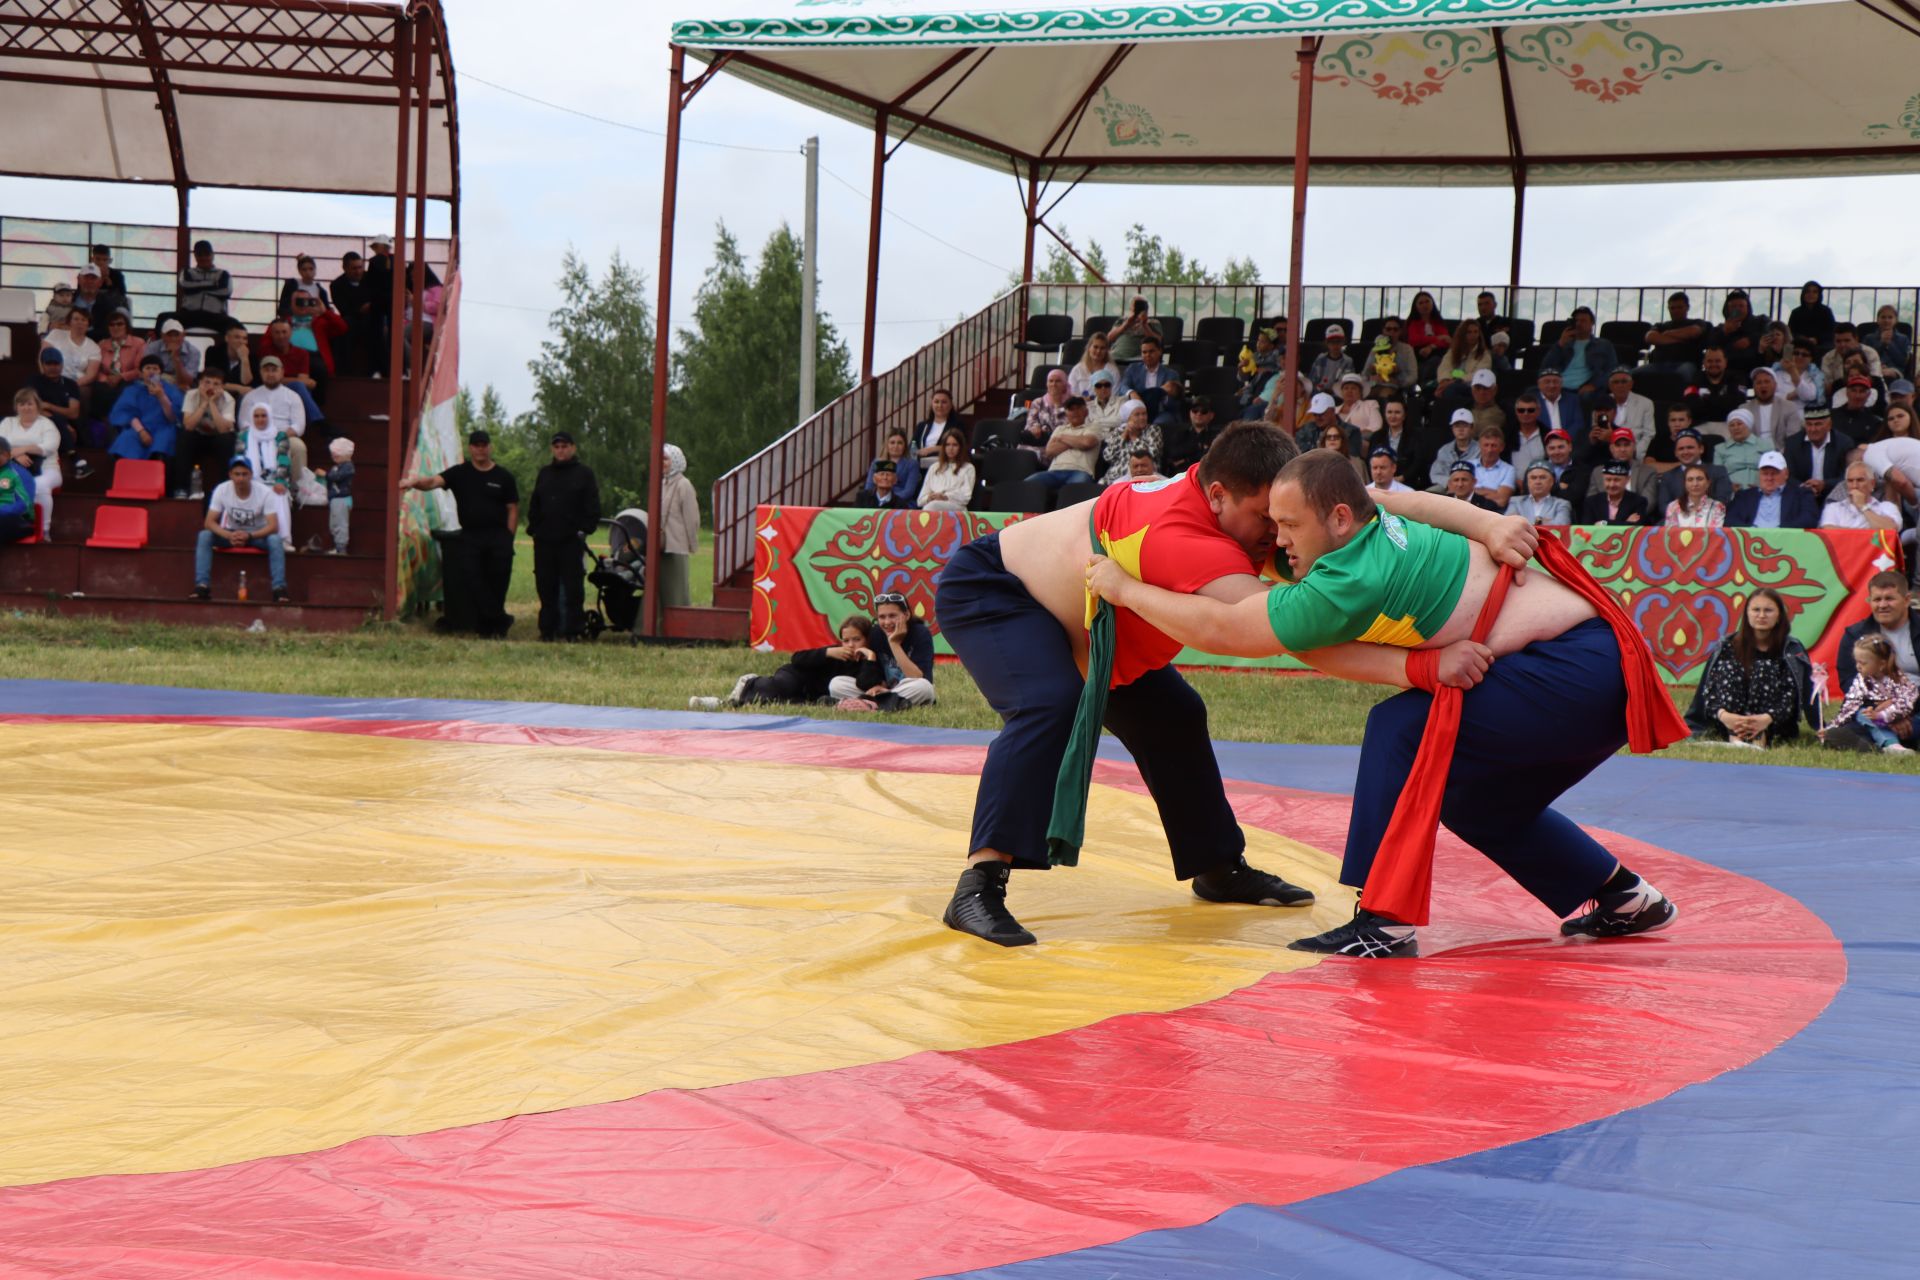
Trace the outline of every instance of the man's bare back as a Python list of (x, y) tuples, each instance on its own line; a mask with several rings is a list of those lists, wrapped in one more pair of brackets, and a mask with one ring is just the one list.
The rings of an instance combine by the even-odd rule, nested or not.
[(1086, 648), (1084, 572), (1090, 548), (1089, 522), (1095, 500), (1091, 500), (1011, 524), (1000, 532), (1000, 548), (1007, 570), (1020, 580), (1034, 599), (1058, 620), (1073, 641), (1077, 655), (1083, 662)]
[[(1554, 638), (1597, 615), (1591, 605), (1570, 589), (1539, 569), (1530, 569), (1514, 582), (1486, 643), (1496, 657), (1514, 654), (1534, 642)], [(1485, 546), (1469, 540), (1468, 577), (1450, 617), (1438, 633), (1419, 647), (1438, 648), (1469, 638), (1497, 574), (1497, 566)]]

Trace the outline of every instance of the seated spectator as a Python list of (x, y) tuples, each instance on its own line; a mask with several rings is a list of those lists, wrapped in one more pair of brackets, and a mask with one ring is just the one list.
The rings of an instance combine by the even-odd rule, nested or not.
[(1338, 395), (1336, 388), (1343, 378), (1356, 372), (1352, 359), (1347, 351), (1347, 335), (1340, 325), (1330, 325), (1325, 329), (1323, 350), (1313, 360), (1308, 371), (1308, 379), (1314, 391)]
[(956, 411), (950, 390), (942, 388), (933, 391), (929, 398), (929, 416), (913, 428), (911, 440), (916, 458), (929, 461), (940, 452), (940, 444), (949, 428), (956, 428), (965, 433), (965, 424)]
[(1504, 512), (1517, 487), (1517, 478), (1512, 464), (1504, 459), (1505, 433), (1502, 427), (1494, 425), (1476, 427), (1479, 456), (1475, 463), (1475, 491), (1488, 501), (1496, 511)]
[(1356, 475), (1363, 484), (1367, 482), (1369, 474), (1361, 459), (1355, 456), (1349, 442), (1348, 429), (1337, 422), (1333, 425), (1323, 428), (1318, 444), (1320, 448), (1336, 452), (1348, 458)]
[(1863, 462), (1855, 462), (1845, 466), (1841, 488), (1822, 506), (1819, 524), (1821, 528), (1847, 528), (1897, 532), (1902, 528), (1901, 512), (1896, 503), (1875, 499), (1875, 480), (1871, 469)]
[(1194, 397), (1178, 420), (1169, 420), (1164, 415), (1161, 421), (1163, 446), (1162, 464), (1169, 474), (1178, 474), (1196, 463), (1203, 457), (1222, 428), (1216, 417), (1211, 398), (1203, 395)]
[(1477, 490), (1475, 482), (1475, 463), (1463, 460), (1451, 463), (1444, 491), (1449, 495), (1482, 509), (1499, 513), (1499, 509)]
[(131, 333), (131, 323), (127, 313), (121, 312), (108, 318), (106, 336), (97, 344), (100, 353), (98, 373), (93, 388), (93, 397), (86, 410), (91, 417), (103, 420), (110, 414), (113, 404), (127, 385), (138, 380), (139, 362), (145, 351), (145, 342)]
[(164, 375), (183, 392), (197, 383), (201, 360), (199, 349), (185, 341), (184, 327), (179, 320), (170, 318), (161, 324), (159, 336), (148, 343), (143, 354), (158, 358)]
[(1738, 491), (1728, 506), (1725, 524), (1736, 527), (1809, 529), (1817, 525), (1820, 507), (1808, 490), (1790, 484), (1785, 457), (1777, 451), (1762, 453), (1757, 464), (1758, 479), (1755, 487)]
[(1141, 350), (1142, 338), (1150, 336), (1158, 343), (1164, 340), (1160, 324), (1150, 316), (1148, 302), (1144, 297), (1135, 297), (1128, 314), (1105, 335), (1110, 348), (1110, 358), (1118, 364), (1124, 365), (1143, 358)]
[(1813, 406), (1805, 412), (1803, 432), (1787, 439), (1781, 451), (1787, 459), (1790, 482), (1801, 486), (1813, 494), (1817, 503), (1824, 501), (1830, 489), (1838, 485), (1844, 475), (1847, 459), (1856, 447), (1854, 438), (1834, 430), (1834, 416), (1822, 406)]
[(1158, 414), (1163, 393), (1162, 384), (1171, 381), (1184, 381), (1178, 370), (1162, 362), (1162, 344), (1157, 334), (1149, 333), (1139, 340), (1139, 360), (1126, 366), (1117, 385), (1124, 398), (1141, 400), (1147, 405), (1150, 417)]
[(100, 274), (102, 291), (117, 294), (124, 300), (129, 295), (129, 286), (124, 272), (112, 264), (112, 249), (104, 244), (95, 244), (90, 247), (89, 260)]
[(1189, 425), (1188, 406), (1183, 379), (1176, 376), (1165, 379), (1161, 384), (1162, 398), (1160, 406), (1153, 416), (1154, 423), (1161, 427), (1164, 437), (1177, 429), (1183, 430)]
[(1243, 349), (1237, 369), (1238, 385), (1238, 399), (1243, 407), (1259, 398), (1262, 388), (1266, 387), (1280, 371), (1283, 361), (1278, 344), (1278, 330), (1270, 326), (1262, 326), (1257, 330), (1251, 351)]
[(1477, 319), (1469, 318), (1461, 321), (1454, 327), (1448, 347), (1436, 367), (1437, 395), (1443, 399), (1465, 399), (1471, 379), (1483, 371), (1493, 380), (1493, 356)]
[(1363, 398), (1364, 379), (1356, 373), (1347, 373), (1338, 380), (1335, 393), (1339, 399), (1335, 414), (1349, 429), (1360, 434), (1361, 439), (1381, 429), (1383, 421), (1379, 406), (1375, 402)]
[(1750, 299), (1745, 290), (1730, 291), (1723, 304), (1723, 321), (1708, 331), (1706, 342), (1709, 349), (1718, 349), (1723, 353), (1727, 368), (1736, 378), (1744, 376), (1759, 363), (1758, 345), (1762, 330), (1757, 318), (1752, 315)]
[(276, 319), (269, 324), (255, 354), (262, 363), (269, 356), (279, 358), (282, 364), (284, 380), (297, 388), (310, 407), (309, 418), (311, 423), (322, 416), (319, 410), (326, 398), (326, 387), (324, 379), (324, 364), (292, 341), (292, 326), (284, 319)]
[(1575, 308), (1557, 341), (1542, 357), (1541, 368), (1560, 371), (1567, 388), (1575, 392), (1588, 407), (1600, 399), (1618, 359), (1612, 344), (1595, 336), (1595, 317), (1591, 308), (1581, 306)]
[(1914, 383), (1904, 378), (1898, 378), (1888, 385), (1888, 410), (1896, 406), (1906, 408), (1911, 412), (1915, 409), (1914, 400), (1915, 390)]
[(1748, 400), (1748, 390), (1730, 370), (1724, 349), (1707, 347), (1702, 356), (1702, 369), (1697, 381), (1685, 391), (1685, 400), (1692, 412), (1694, 423), (1702, 425), (1728, 421), (1730, 413)]
[(1476, 434), (1489, 428), (1498, 428), (1505, 435), (1508, 429), (1506, 413), (1497, 402), (1497, 380), (1492, 371), (1483, 369), (1474, 371), (1469, 380), (1469, 406), (1474, 418)]
[[(222, 375), (224, 385), (235, 394), (242, 395), (262, 383), (248, 332), (244, 325), (236, 322), (222, 335), (222, 340), (209, 348), (205, 358), (205, 367), (218, 370)], [(284, 362), (282, 366), (284, 380)]]
[(1836, 326), (1834, 313), (1824, 304), (1824, 288), (1816, 281), (1810, 280), (1803, 285), (1798, 306), (1789, 314), (1787, 325), (1794, 337), (1810, 339), (1820, 350), (1832, 344)]
[(1760, 587), (1748, 599), (1737, 633), (1722, 643), (1707, 664), (1685, 718), (1699, 738), (1758, 748), (1797, 738), (1801, 718), (1812, 720), (1820, 695), (1813, 685), (1811, 663), (1804, 647), (1790, 635), (1784, 599), (1772, 588)]
[(218, 369), (203, 369), (197, 386), (182, 398), (182, 433), (169, 469), (168, 486), (173, 498), (188, 498), (194, 470), (199, 469), (203, 492), (210, 493), (220, 482), (226, 465), (238, 452), (236, 434), (239, 409), (232, 395), (227, 392)]
[(282, 424), (275, 423), (267, 406), (257, 403), (248, 408), (243, 401), (241, 412), (248, 422), (247, 429), (236, 434), (237, 457), (247, 459), (254, 484), (267, 492), (278, 514), (278, 524), (290, 554), (299, 550), (292, 540), (293, 513), (299, 480), (305, 473), (305, 445)]
[(139, 381), (125, 388), (108, 420), (119, 431), (108, 448), (115, 457), (137, 460), (155, 459), (170, 460), (176, 449), (184, 398), (181, 389), (162, 375), (160, 358), (150, 354), (142, 357)]
[(194, 244), (192, 251), (193, 263), (179, 273), (177, 308), (158, 317), (164, 334), (166, 321), (176, 320), (185, 325), (218, 333), (228, 327), (232, 282), (228, 271), (215, 264), (213, 247), (209, 241), (202, 239)]
[(1403, 400), (1419, 382), (1419, 362), (1416, 353), (1403, 339), (1403, 323), (1398, 317), (1388, 316), (1382, 323), (1382, 328), (1360, 372), (1367, 380), (1366, 393), (1369, 398), (1384, 401), (1395, 396)]
[(1569, 502), (1553, 493), (1556, 477), (1552, 467), (1543, 461), (1530, 464), (1524, 472), (1526, 491), (1510, 500), (1506, 507), (1506, 514), (1521, 516), (1537, 526), (1570, 526), (1573, 522), (1573, 512)]
[(1796, 339), (1786, 357), (1774, 368), (1777, 390), (1782, 397), (1798, 403), (1804, 411), (1808, 406), (1828, 404), (1824, 378), (1817, 364), (1815, 348), (1806, 339)]
[(91, 317), (89, 333), (91, 337), (91, 326), (100, 322), (115, 309), (126, 306), (125, 297), (111, 294), (104, 286), (105, 276), (92, 262), (82, 266), (77, 277), (77, 285), (72, 297), (72, 305), (86, 309)]
[(1450, 418), (1451, 442), (1441, 448), (1429, 467), (1429, 481), (1435, 491), (1451, 489), (1453, 469), (1463, 462), (1471, 471), (1478, 456), (1473, 415), (1471, 410), (1463, 408), (1454, 410)]
[[(1285, 376), (1284, 371), (1276, 374), (1261, 390), (1243, 413), (1243, 420), (1264, 420), (1273, 425), (1282, 425), (1285, 413), (1285, 407), (1280, 388)], [(1299, 417), (1304, 417), (1315, 393), (1311, 392), (1305, 371), (1300, 370), (1295, 372), (1296, 407)]]
[(1066, 373), (1060, 369), (1052, 369), (1046, 376), (1044, 393), (1039, 397), (1028, 401), (1021, 422), (1018, 447), (1038, 455), (1042, 453), (1050, 435), (1065, 419), (1065, 405), (1071, 394)]
[(1091, 379), (1094, 393), (1086, 403), (1089, 424), (1100, 431), (1104, 440), (1109, 431), (1119, 429), (1123, 423), (1130, 403), (1117, 394), (1117, 377), (1105, 371), (1098, 371)]
[(12, 458), (11, 447), (4, 438), (0, 438), (0, 544), (17, 542), (33, 535), (37, 520), (35, 487), (32, 475)]
[(1411, 492), (1410, 487), (1401, 482), (1398, 476), (1398, 461), (1393, 449), (1384, 445), (1377, 445), (1371, 449), (1369, 459), (1369, 487), (1380, 492)]
[(1109, 372), (1117, 383), (1123, 370), (1112, 360), (1109, 341), (1105, 333), (1096, 333), (1089, 336), (1080, 360), (1067, 371), (1069, 393), (1085, 398), (1091, 395), (1091, 380), (1094, 374), (1103, 370)]
[(1856, 327), (1849, 322), (1835, 324), (1831, 347), (1822, 359), (1820, 367), (1828, 387), (1835, 388), (1844, 385), (1847, 374), (1846, 364), (1850, 357), (1859, 356), (1864, 361), (1866, 374), (1876, 380), (1884, 377), (1877, 350), (1862, 344)]
[(1332, 396), (1325, 393), (1316, 393), (1309, 402), (1307, 413), (1296, 430), (1296, 443), (1303, 452), (1319, 446), (1325, 432), (1329, 427), (1347, 430), (1338, 417), (1338, 403)]
[(1381, 404), (1383, 425), (1364, 441), (1370, 456), (1383, 446), (1395, 456), (1396, 474), (1407, 475), (1415, 460), (1411, 456), (1416, 444), (1407, 431), (1407, 405), (1399, 399), (1390, 399)]
[(1497, 310), (1497, 298), (1491, 291), (1483, 290), (1476, 297), (1476, 311), (1475, 320), (1490, 348), (1496, 335), (1510, 332), (1512, 322), (1510, 318), (1499, 314)]
[(1146, 404), (1140, 400), (1125, 401), (1124, 417), (1118, 427), (1103, 434), (1101, 484), (1119, 483), (1130, 477), (1130, 458), (1136, 447), (1144, 448), (1157, 459), (1162, 454), (1164, 442), (1160, 428), (1152, 425)]
[(319, 447), (319, 437), (311, 430), (314, 424), (309, 415), (309, 399), (301, 394), (303, 387), (281, 381), (281, 365), (278, 357), (269, 356), (259, 362), (260, 385), (244, 393), (239, 403), (239, 418), (242, 423), (252, 424), (258, 407), (268, 408), (274, 429), (286, 433), (293, 463), (292, 480), (296, 483), (307, 470), (309, 449)]
[(321, 310), (330, 310), (333, 304), (327, 289), (316, 280), (317, 265), (312, 256), (302, 252), (295, 260), (296, 278), (285, 279), (278, 300), (276, 315), (283, 317), (291, 316), (295, 309), (295, 294), (303, 294), (315, 300)]
[[(289, 310), (277, 318), (290, 326), (289, 345), (309, 354), (316, 376), (322, 371), (330, 377), (335, 371), (334, 339), (349, 333), (347, 322), (327, 305), (325, 288), (307, 280), (302, 287), (294, 288), (289, 297)], [(313, 265), (311, 258), (305, 260), (304, 272), (311, 276)]]
[(879, 459), (871, 465), (867, 487), (863, 488), (854, 505), (860, 508), (886, 510), (909, 510), (912, 505), (897, 492), (895, 485), (895, 463), (887, 459)]
[(871, 465), (864, 489), (875, 492), (876, 469), (881, 461), (891, 462), (892, 466), (894, 496), (904, 505), (914, 505), (917, 500), (921, 477), (919, 463), (910, 450), (907, 432), (902, 428), (896, 427), (889, 430), (885, 438), (883, 458)]
[(1644, 459), (1656, 433), (1654, 404), (1650, 399), (1634, 390), (1634, 376), (1631, 370), (1616, 367), (1608, 376), (1606, 385), (1614, 429), (1627, 429), (1634, 435), (1636, 457)]
[(1651, 463), (1660, 472), (1651, 495), (1651, 505), (1654, 512), (1665, 513), (1672, 504), (1685, 496), (1685, 468), (1699, 465), (1708, 477), (1708, 496), (1723, 506), (1733, 497), (1733, 482), (1724, 466), (1704, 462), (1704, 442), (1699, 433), (1691, 427), (1685, 405), (1676, 405), (1669, 409), (1669, 425), (1677, 461), (1671, 468)]
[(1832, 724), (1818, 733), (1822, 742), (1834, 745), (1833, 735), (1856, 734), (1877, 751), (1893, 754), (1912, 754), (1912, 749), (1901, 743), (1895, 724), (1910, 728), (1920, 684), (1903, 673), (1894, 662), (1892, 646), (1881, 636), (1866, 636), (1855, 642), (1852, 656), (1857, 672), (1847, 688), (1845, 699)]
[(1629, 487), (1632, 463), (1616, 459), (1607, 462), (1597, 469), (1601, 490), (1586, 497), (1581, 513), (1581, 523), (1591, 525), (1644, 525), (1649, 523), (1649, 505), (1643, 496)]
[(1768, 451), (1752, 435), (1753, 413), (1742, 406), (1734, 410), (1726, 421), (1728, 436), (1716, 449), (1715, 458), (1723, 465), (1736, 492), (1752, 487), (1758, 483), (1758, 461)]
[[(1778, 320), (1764, 326), (1757, 348), (1759, 366), (1778, 367), (1791, 351), (1792, 337), (1785, 324)], [(1787, 389), (1783, 387), (1781, 392), (1787, 395)]]
[[(90, 266), (94, 275), (91, 280), (82, 280), (75, 298), (85, 297), (94, 318), (88, 335), (98, 340), (105, 336), (107, 320), (117, 311), (125, 310), (132, 314), (125, 274), (112, 266), (110, 252), (103, 246), (95, 246)], [(88, 268), (82, 267), (83, 276)]]
[(1414, 295), (1404, 327), (1406, 340), (1417, 358), (1419, 378), (1424, 382), (1434, 381), (1440, 361), (1450, 347), (1451, 333), (1446, 321), (1442, 318), (1431, 294), (1422, 289)]
[(1493, 359), (1493, 367), (1497, 373), (1512, 372), (1511, 351), (1512, 341), (1510, 332), (1503, 330), (1489, 333), (1486, 340)]
[(342, 373), (378, 375), (385, 355), (382, 309), (367, 277), (366, 263), (359, 253), (349, 252), (342, 256), (342, 273), (333, 280), (331, 296), (333, 304), (347, 327), (348, 342), (335, 351), (337, 371)]
[(1874, 327), (1863, 332), (1855, 331), (1862, 345), (1874, 351), (1883, 370), (1891, 375), (1911, 370), (1912, 364), (1912, 343), (1910, 337), (1898, 331), (1898, 313), (1892, 305), (1883, 305), (1877, 310)]
[(1780, 442), (1804, 430), (1804, 415), (1799, 405), (1778, 395), (1776, 376), (1770, 367), (1756, 367), (1751, 372), (1752, 396), (1744, 405), (1752, 419), (1752, 434), (1768, 448), (1776, 448)]
[[(1624, 428), (1613, 428), (1610, 433), (1608, 453), (1600, 461), (1603, 467), (1607, 463), (1618, 462), (1628, 467), (1628, 490), (1647, 499), (1646, 523), (1658, 523), (1650, 495), (1655, 491), (1660, 473), (1654, 464), (1636, 457), (1637, 443), (1631, 431)], [(1604, 471), (1596, 469), (1591, 475), (1589, 496), (1597, 494), (1603, 490)]]
[(1536, 377), (1536, 395), (1541, 408), (1541, 425), (1544, 430), (1563, 430), (1575, 439), (1583, 434), (1587, 426), (1588, 416), (1578, 396), (1566, 391), (1562, 374), (1555, 369), (1542, 369)]
[[(938, 443), (939, 453), (925, 473), (917, 497), (917, 503), (923, 510), (958, 512), (969, 508), (976, 482), (976, 470), (968, 458), (969, 450), (965, 434), (957, 425), (947, 430)], [(1059, 438), (1067, 431), (1064, 427), (1054, 435)], [(1080, 412), (1084, 421), (1084, 402), (1080, 401)], [(1097, 442), (1097, 435), (1088, 432), (1089, 437)]]
[(59, 458), (60, 434), (54, 422), (42, 413), (38, 395), (30, 388), (23, 388), (13, 396), (14, 415), (0, 422), (0, 439), (7, 443), (14, 465), (32, 476), (32, 500), (39, 509), (40, 522), (46, 539), (50, 540), (53, 512), (53, 495), (64, 483)]
[(290, 536), (280, 522), (284, 506), (268, 488), (254, 482), (252, 467), (245, 457), (235, 457), (228, 468), (228, 479), (213, 490), (204, 523), (196, 539), (194, 588), (189, 598), (200, 601), (211, 600), (212, 557), (215, 547), (261, 547), (267, 554), (273, 603), (287, 603), (291, 598), (287, 589), (285, 538)]
[[(1864, 637), (1879, 636), (1889, 644), (1895, 667), (1910, 677), (1920, 677), (1920, 613), (1915, 612), (1909, 584), (1899, 571), (1889, 569), (1877, 573), (1869, 579), (1865, 591), (1867, 616), (1847, 627), (1836, 650), (1836, 673), (1842, 689), (1849, 688), (1858, 673), (1852, 654), (1853, 646)], [(1909, 741), (1914, 737), (1912, 726), (1899, 727), (1901, 737)]]
[(65, 283), (57, 283), (52, 288), (49, 301), (43, 313), (40, 328), (42, 335), (64, 330), (75, 301), (75, 290), (73, 286)]
[(894, 592), (875, 595), (876, 626), (871, 636), (872, 651), (881, 677), (869, 684), (862, 684), (858, 676), (836, 676), (829, 681), (829, 696), (838, 699), (843, 710), (896, 710), (933, 704), (936, 700), (934, 684), (934, 653), (932, 636), (926, 624), (909, 616), (905, 597)]
[(1726, 506), (1711, 496), (1712, 479), (1704, 465), (1694, 462), (1676, 469), (1682, 480), (1682, 495), (1663, 507), (1663, 522), (1669, 526), (1681, 528), (1719, 528), (1725, 524)]
[(1152, 454), (1143, 447), (1136, 446), (1128, 459), (1128, 482), (1164, 480), (1168, 478), (1160, 474)]
[(1904, 405), (1894, 404), (1889, 407), (1886, 418), (1879, 428), (1866, 441), (1870, 444), (1882, 440), (1893, 438), (1913, 438), (1916, 433), (1916, 418), (1914, 409)]
[(1554, 476), (1553, 495), (1567, 501), (1570, 511), (1580, 513), (1588, 495), (1590, 468), (1574, 460), (1571, 437), (1564, 431), (1555, 430), (1546, 433), (1546, 461)]
[[(1856, 375), (1848, 378), (1845, 385), (1843, 403), (1831, 410), (1832, 427), (1837, 437), (1851, 441), (1864, 441), (1877, 434), (1885, 416), (1868, 405), (1875, 389), (1872, 379), (1866, 376)], [(1814, 416), (1815, 408), (1808, 408), (1803, 415), (1810, 421)]]
[(83, 406), (92, 403), (101, 365), (101, 349), (87, 334), (92, 314), (84, 305), (76, 303), (68, 316), (66, 329), (50, 332), (45, 338), (44, 345), (61, 353), (63, 372), (79, 389)]
[(83, 422), (83, 402), (77, 383), (67, 374), (64, 357), (57, 348), (45, 347), (38, 354), (38, 372), (24, 384), (36, 392), (40, 399), (42, 411), (52, 417), (63, 435), (62, 450), (69, 451), (73, 448)]
[(726, 707), (768, 704), (812, 704), (830, 700), (829, 683), (836, 677), (853, 678), (859, 688), (881, 683), (883, 678), (873, 651), (873, 623), (863, 616), (846, 618), (838, 630), (839, 641), (836, 645), (795, 652), (788, 661), (770, 676), (742, 675), (726, 698), (690, 697), (689, 709), (717, 710)]
[(1522, 475), (1527, 467), (1546, 460), (1546, 443), (1540, 420), (1541, 405), (1538, 396), (1532, 392), (1526, 392), (1517, 398), (1513, 407), (1514, 417), (1508, 440), (1508, 458)]
[(1643, 337), (1643, 344), (1649, 348), (1643, 367), (1659, 372), (1676, 373), (1691, 380), (1699, 370), (1709, 326), (1704, 321), (1690, 316), (1691, 298), (1684, 292), (1675, 292), (1666, 300), (1670, 319), (1652, 325)]

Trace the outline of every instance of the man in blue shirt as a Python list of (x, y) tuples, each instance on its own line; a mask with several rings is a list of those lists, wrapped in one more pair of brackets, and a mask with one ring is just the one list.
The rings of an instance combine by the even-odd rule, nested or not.
[(170, 459), (173, 455), (182, 418), (184, 394), (178, 386), (163, 377), (161, 360), (150, 353), (141, 359), (139, 380), (124, 388), (110, 415), (110, 424), (121, 429), (108, 450), (117, 457), (138, 460), (153, 458)]
[(1758, 460), (1758, 484), (1754, 487), (1738, 491), (1728, 507), (1725, 524), (1737, 527), (1811, 529), (1818, 523), (1819, 511), (1814, 499), (1805, 488), (1787, 485), (1788, 471), (1786, 459), (1779, 451), (1767, 451)]

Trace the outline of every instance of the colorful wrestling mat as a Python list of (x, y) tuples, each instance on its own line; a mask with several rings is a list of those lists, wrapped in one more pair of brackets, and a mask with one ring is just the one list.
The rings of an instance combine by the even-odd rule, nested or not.
[(1557, 940), (1549, 916), (1473, 853), (1442, 837), (1425, 959), (1372, 964), (1284, 950), (1352, 909), (1334, 881), (1356, 751), (1220, 744), (1254, 861), (1322, 894), (1311, 912), (1201, 905), (1172, 882), (1155, 811), (1117, 747), (1099, 768), (1082, 867), (1015, 878), (1012, 905), (1042, 945), (1000, 951), (938, 925), (962, 852), (984, 734), (758, 716), (664, 714), (552, 705), (349, 700), (0, 681), (13, 796), (0, 831), (0, 1276), (124, 1280), (581, 1280), (974, 1276), (1029, 1280), (1227, 1280), (1240, 1277), (1911, 1277), (1920, 1207), (1919, 783), (1906, 777), (1620, 758), (1573, 793), (1566, 806), (1682, 904), (1669, 932), (1607, 944)]

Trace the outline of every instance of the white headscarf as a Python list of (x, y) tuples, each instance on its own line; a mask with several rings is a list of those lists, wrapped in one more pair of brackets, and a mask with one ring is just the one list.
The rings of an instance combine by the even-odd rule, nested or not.
[(666, 464), (665, 479), (669, 481), (683, 474), (686, 470), (686, 461), (682, 450), (677, 446), (666, 443), (663, 447), (663, 454)]

